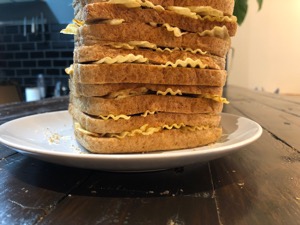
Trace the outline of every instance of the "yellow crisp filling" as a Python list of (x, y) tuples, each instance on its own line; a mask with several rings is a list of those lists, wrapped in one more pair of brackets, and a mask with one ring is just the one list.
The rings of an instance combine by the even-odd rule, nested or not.
[(148, 110), (141, 115), (143, 117), (147, 117), (149, 115), (153, 115), (157, 112), (155, 111), (150, 111)]
[(230, 38), (229, 37), (229, 35), (228, 30), (226, 26), (218, 27), (220, 26), (216, 26), (211, 30), (206, 30), (200, 33), (197, 34), (201, 36), (201, 37), (205, 36), (214, 37), (218, 37), (224, 39)]
[(149, 61), (149, 60), (141, 55), (127, 54), (129, 55), (122, 56), (124, 55), (119, 55), (115, 57), (111, 58), (112, 57), (106, 57), (92, 63), (97, 64), (106, 64), (123, 63), (127, 62), (130, 63), (145, 63)]
[[(214, 28), (210, 30), (206, 30), (198, 33), (201, 37), (203, 36), (218, 37), (224, 39), (228, 38), (229, 36), (228, 30), (226, 26), (218, 27), (220, 26), (215, 26)], [(74, 24), (68, 24), (66, 28), (62, 30), (61, 29), (61, 33), (66, 34), (77, 35), (77, 31), (78, 29), (81, 25), (76, 24), (72, 23)], [(167, 23), (161, 25), (163, 26), (161, 27), (165, 27), (168, 31), (173, 32), (174, 36), (176, 37), (180, 37), (186, 34), (187, 34), (187, 32), (183, 32), (177, 27), (173, 27), (171, 26)], [(158, 24), (154, 23), (150, 23), (150, 25), (154, 26), (158, 26)], [(118, 25), (121, 23), (117, 23), (113, 25)], [(124, 44), (123, 48), (125, 46)]]
[(226, 104), (229, 104), (230, 103), (227, 99), (222, 97), (222, 96), (217, 95), (203, 94), (202, 93), (201, 97), (211, 99), (218, 102)]
[[(131, 117), (132, 116), (124, 115), (125, 114), (117, 115), (110, 114), (106, 116), (100, 115), (98, 117), (106, 121), (112, 119), (116, 121), (122, 119), (129, 120)], [(145, 118), (146, 117), (149, 115), (153, 115), (158, 112), (154, 111), (151, 111), (147, 110), (147, 111), (140, 115), (141, 116)]]
[(72, 22), (73, 22), (72, 24), (68, 24), (66, 28), (61, 30), (60, 33), (67, 34), (76, 35), (77, 33), (78, 28), (84, 25), (84, 21), (76, 20), (78, 19), (73, 19)]
[(194, 68), (198, 67), (202, 69), (204, 69), (208, 68), (208, 65), (203, 63), (200, 59), (194, 60), (190, 58), (187, 58), (184, 60), (177, 59), (175, 63), (169, 61), (165, 64), (160, 66), (166, 67), (170, 67), (169, 66), (174, 68), (179, 67), (183, 67), (185, 68), (189, 66), (190, 67)]
[[(148, 63), (149, 59), (141, 55), (127, 54), (129, 55), (119, 55), (115, 57), (106, 57), (92, 63), (95, 64), (107, 64), (128, 63)], [(201, 69), (205, 69), (209, 67), (208, 65), (203, 63), (200, 59), (195, 60), (190, 58), (187, 58), (183, 60), (179, 59), (174, 62), (168, 61), (164, 64), (161, 64), (157, 66), (167, 67), (171, 67), (175, 68), (180, 67), (185, 67), (183, 68), (190, 67), (194, 68), (198, 67)], [(65, 69), (65, 72), (70, 75), (72, 74), (74, 70), (72, 66), (72, 64), (69, 68)]]
[(202, 6), (186, 7), (174, 6), (170, 6), (166, 8), (160, 5), (155, 5), (151, 2), (146, 0), (142, 1), (143, 0), (109, 0), (108, 3), (113, 4), (121, 4), (128, 8), (138, 8), (143, 7), (155, 9), (155, 10), (160, 11), (169, 10), (182, 15), (195, 19), (207, 19), (211, 21), (219, 21), (236, 22), (237, 20), (235, 16), (224, 16), (223, 12), (221, 11), (208, 6)]
[(182, 48), (180, 48), (176, 47), (171, 49), (169, 48), (158, 48), (156, 44), (148, 42), (149, 41), (131, 41), (127, 43), (126, 43), (117, 42), (107, 43), (107, 45), (115, 48), (124, 49), (129, 49), (129, 50), (141, 48), (145, 48), (160, 52), (164, 52), (166, 51), (170, 52), (179, 51), (183, 51), (190, 52), (194, 54), (200, 54), (204, 55), (208, 53), (207, 52), (200, 49)]
[(68, 68), (65, 69), (66, 74), (71, 75), (75, 74), (74, 73), (74, 67), (72, 63)]
[(238, 19), (234, 16), (224, 16), (223, 12), (219, 10), (214, 9), (211, 7), (205, 6), (185, 7), (174, 6), (170, 6), (166, 8), (168, 9), (168, 10), (176, 12), (178, 14), (179, 14), (195, 19), (214, 21), (221, 22), (236, 22), (237, 20)]
[(128, 89), (122, 90), (120, 91), (112, 92), (106, 96), (106, 98), (113, 99), (120, 99), (135, 96), (146, 94), (146, 93), (150, 90), (144, 87), (140, 87), (142, 88)]
[(110, 115), (106, 116), (99, 115), (100, 118), (106, 121), (107, 120), (112, 119), (116, 121), (120, 119), (123, 119), (128, 120), (132, 117), (131, 116), (123, 115), (124, 114), (118, 115), (108, 114)]
[[(173, 32), (174, 36), (176, 37), (180, 37), (184, 35), (185, 34), (187, 34), (187, 32), (181, 32), (181, 31), (178, 27), (174, 27), (168, 24), (169, 23), (166, 23), (162, 24), (162, 27), (166, 28), (168, 30), (166, 31)], [(150, 25), (154, 27), (157, 27), (158, 25), (157, 23), (151, 22)]]
[[(106, 98), (113, 99), (119, 99), (136, 96), (148, 94), (147, 93), (151, 90), (144, 87), (140, 87), (142, 88), (131, 89), (127, 89), (119, 91), (113, 92), (106, 96)], [(218, 95), (204, 94), (199, 94), (198, 97), (202, 97), (207, 99), (211, 99), (218, 102), (228, 104), (229, 102), (226, 98), (222, 98), (224, 97)], [(178, 89), (175, 92), (172, 88), (168, 88), (164, 91), (160, 90), (156, 91), (156, 95), (161, 95), (165, 96), (169, 94), (170, 95), (174, 96), (179, 95), (183, 95), (182, 91)]]
[(168, 94), (172, 95), (173, 96), (178, 95), (182, 95), (182, 94), (181, 90), (177, 89), (178, 90), (174, 91), (170, 88), (167, 88), (166, 91), (159, 91), (161, 90), (157, 91), (156, 95), (157, 94), (158, 95), (162, 95), (164, 96)]
[(114, 133), (100, 134), (88, 131), (81, 127), (80, 123), (75, 122), (74, 125), (75, 129), (85, 134), (96, 137), (102, 137), (115, 138), (122, 139), (128, 137), (132, 137), (138, 135), (151, 135), (160, 131), (165, 130), (180, 129), (184, 131), (188, 131), (192, 132), (200, 130), (204, 130), (209, 129), (209, 126), (192, 126), (186, 125), (183, 123), (178, 124), (176, 123), (169, 125), (165, 125), (158, 127), (151, 127), (150, 128), (148, 124), (145, 124), (139, 128), (130, 131), (126, 131), (119, 133)]

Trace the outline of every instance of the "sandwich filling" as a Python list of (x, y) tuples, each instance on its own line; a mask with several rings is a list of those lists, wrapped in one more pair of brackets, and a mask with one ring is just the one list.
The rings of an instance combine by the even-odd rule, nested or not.
[[(226, 26), (215, 26), (214, 28), (209, 30), (205, 30), (202, 32), (198, 32), (197, 34), (202, 37), (207, 36), (211, 37), (215, 37), (223, 39), (228, 39), (230, 36), (228, 30)], [(161, 27), (166, 28), (168, 32), (173, 32), (173, 33), (175, 37), (179, 37), (192, 32), (182, 32), (180, 28), (171, 26), (168, 23), (160, 24), (153, 22), (149, 22), (149, 25), (153, 27)], [(84, 26), (84, 21), (81, 21), (74, 19), (72, 24), (68, 24), (66, 28), (60, 31), (64, 34), (77, 35), (78, 31), (80, 27)], [(116, 26), (121, 24), (125, 21), (122, 19), (115, 19), (111, 20), (104, 20), (99, 23), (103, 23), (112, 25), (116, 25)]]
[(74, 128), (80, 132), (90, 136), (96, 137), (107, 138), (116, 138), (121, 139), (138, 135), (145, 135), (145, 136), (164, 131), (165, 130), (171, 130), (175, 129), (179, 130), (183, 132), (193, 132), (201, 130), (206, 130), (210, 128), (209, 126), (190, 126), (186, 125), (183, 123), (178, 123), (180, 124), (175, 123), (170, 125), (165, 125), (157, 127), (151, 127), (150, 128), (148, 124), (145, 124), (139, 128), (130, 131), (126, 131), (119, 133), (108, 133), (102, 134), (91, 132), (86, 130), (77, 122), (74, 123)]
[[(221, 124), (221, 113), (224, 105), (229, 103), (222, 95), (227, 73), (225, 69), (227, 53), (230, 47), (230, 38), (235, 34), (237, 26), (237, 19), (232, 14), (234, 1), (218, 3), (213, 1), (203, 2), (192, 1), (138, 0), (99, 0), (79, 2), (74, 0), (75, 18), (61, 33), (74, 35), (74, 64), (64, 70), (69, 74), (70, 100), (69, 111), (73, 119), (76, 140), (91, 153), (127, 153), (190, 148), (207, 145), (215, 142), (221, 137), (222, 131)], [(205, 4), (209, 6), (195, 6)], [(177, 4), (182, 6), (173, 6)]]
[(114, 48), (121, 49), (126, 49), (130, 50), (143, 48), (146, 49), (150, 49), (154, 51), (160, 52), (164, 52), (166, 51), (172, 53), (170, 52), (178, 51), (182, 51), (189, 52), (195, 54), (199, 54), (203, 55), (207, 54), (207, 52), (200, 49), (182, 48), (177, 48), (179, 47), (174, 48), (170, 49), (172, 48), (164, 47), (166, 48), (159, 47), (155, 44), (151, 43), (147, 41), (131, 41), (127, 43), (115, 42), (108, 43), (110, 42), (108, 42), (103, 44)]
[(160, 5), (155, 5), (151, 2), (146, 0), (145, 1), (137, 0), (110, 0), (106, 3), (113, 4), (117, 4), (122, 5), (128, 8), (149, 8), (154, 9), (158, 11), (162, 11), (167, 10), (172, 11), (178, 14), (195, 19), (208, 20), (213, 21), (224, 22), (222, 21), (231, 22), (236, 22), (237, 18), (234, 16), (225, 16), (223, 12), (219, 10), (213, 8), (209, 6), (200, 6), (188, 7), (170, 6), (166, 8)]

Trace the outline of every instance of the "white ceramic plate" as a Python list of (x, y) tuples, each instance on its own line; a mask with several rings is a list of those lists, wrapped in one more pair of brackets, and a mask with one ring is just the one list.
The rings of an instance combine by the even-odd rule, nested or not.
[(204, 162), (221, 157), (238, 149), (258, 139), (262, 133), (262, 128), (254, 121), (234, 115), (222, 113), (222, 125), (224, 134), (220, 141), (212, 145), (196, 148), (152, 153), (136, 154), (90, 154), (76, 142), (73, 134), (72, 121), (71, 117), (67, 111), (54, 112), (34, 115), (25, 117), (8, 122), (0, 126), (0, 142), (13, 149), (24, 154), (43, 160), (69, 166), (110, 171), (139, 171), (158, 170), (179, 167), (199, 162)]

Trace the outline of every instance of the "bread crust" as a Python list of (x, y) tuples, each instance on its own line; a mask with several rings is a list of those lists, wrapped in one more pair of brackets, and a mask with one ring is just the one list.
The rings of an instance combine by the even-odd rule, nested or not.
[(89, 4), (84, 7), (82, 13), (78, 13), (76, 16), (77, 19), (85, 21), (85, 23), (96, 23), (100, 20), (105, 19), (124, 19), (127, 23), (138, 22), (145, 23), (154, 22), (159, 24), (163, 24), (167, 23), (172, 26), (177, 27), (183, 30), (195, 33), (213, 29), (216, 26), (226, 26), (228, 30), (230, 36), (234, 36), (236, 32), (237, 28), (237, 23), (235, 22), (222, 21), (222, 22), (206, 20), (195, 19), (190, 17), (184, 16), (175, 12), (167, 10), (160, 11), (153, 9), (132, 8), (128, 8), (122, 5), (113, 4), (107, 3), (96, 3), (94, 4)]
[(141, 127), (146, 124), (148, 124), (148, 127), (160, 127), (164, 125), (180, 124), (182, 123), (188, 126), (201, 126), (218, 127), (220, 123), (221, 116), (213, 114), (192, 114), (170, 113), (166, 113), (160, 112), (152, 115), (150, 114), (145, 117), (140, 115), (132, 116), (128, 120), (124, 119), (114, 120), (112, 119), (104, 120), (98, 117), (94, 117), (89, 115), (82, 112), (71, 104), (69, 104), (69, 111), (73, 118), (86, 130), (90, 132), (97, 133), (120, 133), (126, 131), (130, 131)]
[(125, 98), (117, 99), (108, 99), (97, 97), (83, 97), (85, 96), (75, 97), (71, 92), (70, 96), (70, 100), (73, 105), (82, 111), (88, 114), (97, 116), (101, 115), (106, 116), (110, 114), (117, 115), (123, 114), (126, 115), (131, 115), (143, 113), (147, 111), (169, 112), (176, 113), (194, 114), (201, 113), (211, 113), (216, 114), (221, 112), (224, 104), (210, 99), (198, 97), (198, 98), (171, 96), (149, 95), (134, 96)]
[(74, 53), (74, 63), (81, 63), (94, 62), (107, 57), (113, 58), (119, 56), (125, 56), (131, 54), (136, 55), (140, 55), (149, 60), (148, 64), (154, 64), (163, 65), (169, 62), (175, 63), (178, 60), (184, 60), (189, 58), (195, 60), (201, 60), (202, 63), (207, 65), (208, 68), (213, 69), (220, 69), (225, 70), (225, 58), (210, 55), (194, 54), (190, 52), (177, 50), (171, 52), (167, 51), (161, 52), (148, 49), (119, 49), (108, 46), (98, 45), (94, 45), (92, 46), (83, 46), (75, 48)]
[(122, 64), (74, 64), (74, 73), (71, 78), (76, 82), (85, 84), (128, 83), (154, 84), (171, 85), (190, 85), (213, 86), (224, 86), (226, 80), (227, 72), (224, 70), (215, 70), (192, 68), (187, 68), (179, 67), (175, 68), (169, 67), (164, 67), (152, 65), (128, 63)]
[(155, 44), (158, 46), (173, 48), (177, 47), (182, 48), (200, 49), (216, 56), (225, 57), (230, 47), (231, 42), (230, 38), (223, 39), (218, 37), (202, 36), (196, 33), (188, 33), (179, 37), (176, 37), (173, 32), (168, 31), (165, 27), (155, 27), (142, 23), (134, 22), (132, 23), (123, 23), (119, 25), (97, 24), (86, 25), (79, 27), (77, 35), (75, 37), (77, 46), (92, 45), (98, 44), (102, 41), (113, 42), (122, 42), (127, 43), (131, 41), (147, 41)]
[(188, 131), (176, 130), (166, 130), (146, 136), (144, 135), (138, 135), (131, 137), (127, 137), (123, 139), (113, 138), (103, 138), (90, 136), (79, 131), (75, 129), (75, 134), (76, 138), (80, 144), (91, 152), (100, 154), (123, 153), (135, 153), (150, 152), (164, 150), (164, 151), (169, 150), (179, 149), (190, 148), (207, 145), (216, 142), (220, 138), (222, 133), (222, 129), (218, 127), (203, 130), (199, 130), (192, 132)]

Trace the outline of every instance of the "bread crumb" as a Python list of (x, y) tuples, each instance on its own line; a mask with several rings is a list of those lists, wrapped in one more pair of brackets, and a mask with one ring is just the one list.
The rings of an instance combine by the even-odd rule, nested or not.
[(49, 144), (59, 144), (60, 140), (62, 137), (62, 136), (55, 132), (52, 132), (48, 129), (50, 128), (47, 128), (45, 134), (45, 135), (47, 139)]
[(49, 143), (54, 144), (52, 143), (58, 144), (60, 141), (61, 136), (57, 133), (53, 133), (48, 139)]
[(296, 200), (300, 200), (300, 197), (296, 197)]

